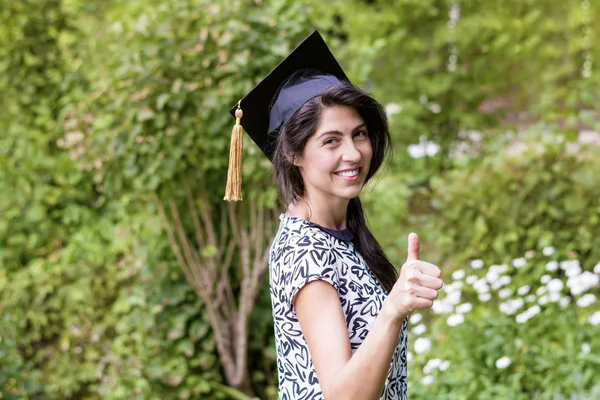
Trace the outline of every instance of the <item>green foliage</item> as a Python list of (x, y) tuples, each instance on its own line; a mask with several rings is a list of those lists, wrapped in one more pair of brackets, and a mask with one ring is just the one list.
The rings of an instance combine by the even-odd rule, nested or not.
[[(540, 1), (513, 3), (498, 1), (485, 1), (391, 0), (393, 1), (341, 2), (334, 12), (340, 14), (344, 23), (339, 29), (349, 42), (343, 54), (348, 63), (380, 101), (396, 104), (397, 111), (390, 118), (396, 148), (400, 149), (394, 160), (395, 171), (411, 173), (412, 181), (418, 184), (454, 166), (452, 151), (460, 142), (471, 143), (466, 131), (486, 132), (482, 139), (485, 143), (493, 140), (496, 133), (510, 127), (538, 121), (560, 124), (563, 132), (573, 140), (583, 125), (598, 128), (598, 97), (600, 82), (596, 67), (585, 72), (587, 66), (600, 57), (600, 46), (595, 45), (594, 22), (600, 20), (600, 10), (586, 2), (568, 2)], [(406, 144), (419, 142), (420, 136), (435, 141), (441, 148), (436, 156), (415, 161), (405, 153)]]
[[(14, 274), (3, 295), (7, 310), (3, 317), (8, 327), (12, 327), (14, 339), (21, 350), (10, 352), (20, 366), (20, 378), (5, 386), (9, 393), (47, 398), (162, 398), (175, 387), (182, 399), (212, 392), (208, 382), (220, 380), (219, 365), (214, 354), (215, 345), (203, 316), (202, 308), (192, 291), (181, 279), (176, 265), (159, 260), (167, 260), (170, 251), (161, 237), (160, 226), (157, 218), (140, 225), (140, 218), (133, 216), (117, 222), (104, 218), (74, 234), (68, 245), (46, 259), (33, 261), (29, 267)], [(163, 243), (149, 251), (147, 245), (159, 237)], [(26, 316), (20, 313), (27, 308)]]
[[(560, 270), (551, 274), (543, 269), (551, 257), (536, 256), (519, 269), (509, 265), (504, 275), (513, 278), (508, 284), (494, 287), (500, 281), (498, 275), (483, 274), (469, 267), (465, 268), (466, 274), (491, 284), (491, 300), (478, 300), (478, 292), (483, 292), (482, 287), (476, 283), (472, 285), (466, 283), (464, 278), (454, 280), (448, 279), (445, 288), (446, 296), (438, 301), (452, 304), (450, 310), (426, 316), (427, 333), (411, 333), (412, 351), (416, 352), (411, 365), (411, 396), (415, 398), (466, 399), (475, 398), (490, 399), (494, 398), (541, 399), (568, 398), (576, 394), (594, 390), (600, 368), (600, 359), (596, 356), (600, 344), (595, 327), (587, 318), (600, 309), (596, 303), (591, 306), (576, 305), (575, 301), (582, 295), (572, 296), (567, 286), (557, 292), (557, 299), (548, 301), (548, 287), (540, 283), (541, 274), (545, 273), (562, 282), (564, 271)], [(417, 351), (424, 341), (431, 340), (431, 351)], [(518, 294), (518, 290), (526, 285), (531, 287), (529, 294)], [(518, 302), (515, 311), (504, 308), (510, 302)], [(466, 304), (472, 304), (472, 311), (457, 311)], [(533, 316), (524, 322), (520, 316), (530, 311)], [(462, 314), (465, 322), (452, 322)], [(501, 294), (508, 290), (509, 295)]]
[(600, 168), (597, 145), (590, 147), (564, 142), (556, 143), (554, 134), (534, 134), (528, 139), (515, 143), (497, 155), (488, 157), (464, 169), (458, 169), (435, 180), (433, 184), (434, 197), (431, 201), (437, 210), (435, 218), (432, 222), (439, 238), (438, 243), (446, 256), (452, 255), (455, 260), (467, 260), (473, 258), (486, 258), (506, 262), (510, 256), (553, 245), (566, 257), (575, 254), (582, 261), (600, 259), (600, 239), (598, 235), (598, 224), (600, 220), (600, 183), (595, 172)]
[[(79, 169), (94, 171), (94, 182), (98, 191), (107, 196), (129, 191), (146, 192), (161, 189), (179, 192), (179, 187), (169, 188), (169, 184), (178, 176), (190, 170), (203, 175), (209, 188), (216, 193), (224, 192), (223, 186), (233, 120), (227, 111), (245, 93), (306, 34), (310, 16), (302, 5), (286, 1), (260, 6), (238, 1), (222, 4), (209, 1), (171, 1), (159, 1), (152, 7), (136, 7), (137, 1), (121, 9), (117, 8), (107, 17), (104, 34), (95, 51), (102, 51), (104, 68), (97, 70), (90, 65), (91, 95), (66, 112), (66, 132), (61, 144), (78, 162)], [(243, 173), (247, 188), (264, 182), (269, 163), (248, 140)], [(273, 40), (260, 40), (268, 34)], [(276, 25), (276, 18), (286, 22)], [(93, 63), (97, 57), (89, 57)]]
[[(309, 30), (310, 13), (303, 5), (283, 0), (266, 6), (237, 2), (221, 5), (206, 1), (157, 1), (152, 8), (146, 1), (120, 2), (54, 1), (6, 2), (0, 5), (2, 46), (0, 88), (4, 93), (0, 118), (0, 188), (5, 194), (0, 201), (0, 307), (3, 316), (0, 331), (0, 394), (5, 398), (245, 398), (242, 394), (223, 385), (214, 340), (201, 306), (178, 269), (154, 208), (149, 205), (147, 194), (158, 191), (167, 196), (178, 195), (177, 180), (182, 176), (200, 172), (211, 194), (222, 192), (232, 118), (225, 112)], [(264, 362), (250, 356), (254, 379), (261, 396), (273, 395), (274, 374), (270, 313), (258, 312), (253, 315), (250, 347)], [(248, 145), (244, 172), (248, 196), (263, 189), (267, 164), (257, 149)], [(277, 41), (258, 40), (272, 31), (279, 16), (288, 21), (277, 26)], [(271, 309), (267, 291), (263, 291), (260, 302), (263, 310)], [(220, 201), (221, 194), (202, 201)]]
[[(460, 265), (472, 258), (505, 264), (533, 249), (536, 253), (521, 270), (511, 269), (512, 291), (526, 282), (536, 289), (546, 261), (539, 252), (550, 245), (556, 248), (555, 260), (578, 259), (587, 271), (600, 258), (597, 227), (600, 216), (597, 148), (573, 148), (578, 129), (597, 127), (599, 82), (596, 65), (584, 75), (585, 61), (599, 59), (592, 28), (600, 18), (600, 8), (541, 0), (520, 4), (501, 2), (460, 2), (460, 17), (452, 28), (448, 24), (452, 1), (278, 1), (138, 0), (128, 1), (30, 0), (0, 2), (0, 191), (0, 396), (7, 399), (248, 398), (225, 385), (205, 310), (182, 277), (150, 199), (154, 194), (179, 198), (182, 177), (200, 176), (211, 196), (197, 201), (219, 202), (222, 197), (232, 119), (226, 112), (309, 32), (320, 28), (354, 82), (367, 86), (381, 102), (398, 104), (390, 120), (397, 151), (385, 174), (364, 193), (369, 222), (395, 264), (402, 265), (408, 231), (417, 231), (425, 241), (422, 252), (446, 265)], [(488, 397), (597, 398), (598, 339), (592, 335), (586, 319), (595, 306), (579, 308), (548, 304), (537, 317), (524, 326), (498, 310), (499, 298), (476, 305), (463, 324), (449, 330), (444, 319), (428, 314), (429, 332), (441, 357), (452, 359), (452, 367), (426, 387), (420, 381), (427, 354), (417, 355), (410, 365), (411, 397), (470, 398), (481, 393)], [(250, 378), (258, 398), (276, 398), (277, 380), (268, 285), (265, 281), (252, 316), (248, 348)], [(248, 139), (244, 152), (244, 188), (246, 197), (268, 190), (269, 204), (275, 204), (275, 190), (269, 186), (269, 164)], [(404, 147), (422, 136), (437, 142), (442, 149), (435, 157), (411, 158)], [(508, 128), (534, 121), (545, 123), (542, 135), (505, 134)], [(495, 360), (507, 354), (512, 358), (510, 369), (497, 370)], [(476, 302), (477, 293), (465, 287), (465, 301)], [(457, 55), (455, 68), (448, 68), (453, 54)], [(581, 353), (584, 342), (593, 351)]]
[[(595, 355), (600, 345), (591, 316), (600, 309), (596, 300), (599, 285), (593, 284), (583, 292), (577, 289), (576, 276), (582, 276), (589, 283), (600, 274), (600, 257), (597, 229), (600, 214), (599, 191), (600, 183), (592, 171), (598, 170), (598, 146), (588, 147), (556, 140), (556, 134), (535, 134), (495, 155), (479, 161), (461, 161), (463, 166), (433, 181), (433, 197), (427, 200), (437, 208), (427, 227), (441, 252), (440, 258), (445, 278), (445, 292), (432, 312), (424, 313), (428, 333), (423, 334), (418, 327), (412, 334), (413, 349), (417, 352), (411, 366), (411, 397), (428, 399), (432, 394), (441, 399), (495, 398), (538, 399), (569, 398), (593, 389), (600, 369), (600, 359)], [(429, 340), (436, 357), (419, 350), (423, 340)], [(511, 364), (505, 368), (499, 360), (505, 356)], [(447, 361), (451, 367), (438, 368)], [(462, 267), (469, 260), (470, 266)]]

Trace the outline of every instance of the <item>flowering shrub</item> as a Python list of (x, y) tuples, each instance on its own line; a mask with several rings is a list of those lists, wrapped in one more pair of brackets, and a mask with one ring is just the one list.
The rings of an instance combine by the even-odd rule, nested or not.
[(508, 264), (486, 266), (483, 260), (471, 260), (468, 265), (453, 272), (430, 312), (413, 314), (410, 318), (409, 384), (412, 398), (460, 399), (481, 398), (508, 398), (517, 399), (570, 397), (575, 393), (592, 389), (600, 374), (600, 304), (597, 300), (600, 278), (600, 262), (583, 266), (577, 259), (559, 260), (553, 247), (547, 246), (541, 254), (532, 251)]

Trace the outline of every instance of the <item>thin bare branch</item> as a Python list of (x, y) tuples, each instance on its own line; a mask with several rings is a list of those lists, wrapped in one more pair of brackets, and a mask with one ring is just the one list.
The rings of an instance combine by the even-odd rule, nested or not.
[(237, 216), (235, 212), (235, 205), (231, 203), (227, 204), (227, 209), (229, 217), (229, 222), (232, 234), (237, 245), (240, 246), (241, 239), (240, 236), (239, 226)]
[(169, 223), (168, 219), (165, 213), (164, 206), (161, 200), (156, 196), (156, 202), (160, 217), (163, 223), (163, 227), (166, 232), (173, 251), (178, 262), (182, 266), (186, 264), (182, 256), (179, 248), (177, 244), (177, 241)]
[(228, 234), (227, 225), (227, 220), (226, 209), (224, 205), (223, 204), (220, 208), (220, 234), (219, 249), (221, 252), (223, 248), (224, 249), (229, 236)]
[(199, 290), (204, 293), (203, 297), (210, 298), (210, 293), (205, 284), (204, 274), (202, 269), (199, 265), (195, 265), (192, 251), (179, 215), (175, 202), (171, 199), (169, 203), (173, 220), (173, 224), (178, 235), (185, 257), (187, 261), (187, 265), (194, 278), (194, 281)]
[(198, 247), (200, 249), (205, 248), (206, 244), (202, 230), (202, 228), (200, 225), (200, 220), (197, 212), (196, 207), (192, 193), (188, 182), (184, 180), (184, 189), (185, 191), (189, 209), (192, 217), (192, 221), (194, 226), (195, 235)]
[(201, 201), (200, 213), (205, 227), (208, 239), (208, 243), (213, 246), (218, 246), (218, 242), (216, 238), (216, 234), (212, 218), (212, 211), (209, 206), (207, 201)]

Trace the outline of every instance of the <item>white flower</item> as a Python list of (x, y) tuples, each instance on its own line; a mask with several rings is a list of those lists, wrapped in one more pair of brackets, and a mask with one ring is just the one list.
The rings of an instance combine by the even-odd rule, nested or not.
[(540, 286), (536, 291), (536, 293), (539, 297), (540, 296), (546, 293), (547, 292), (547, 288), (545, 286)]
[(519, 298), (511, 300), (510, 301), (511, 305), (516, 309), (521, 308), (524, 304), (524, 303), (523, 299)]
[(501, 312), (505, 314), (510, 315), (515, 314), (516, 310), (522, 307), (524, 303), (523, 299), (519, 298), (511, 300), (509, 300), (505, 302), (501, 303), (499, 307)]
[(438, 368), (439, 366), (442, 362), (442, 360), (438, 358), (433, 358), (435, 359), (431, 359), (428, 363), (430, 363), (432, 369), (433, 368)]
[(561, 294), (558, 292), (553, 292), (549, 294), (549, 298), (550, 302), (556, 303), (560, 301), (561, 297)]
[(456, 308), (456, 312), (459, 314), (464, 314), (472, 310), (472, 304), (470, 303), (465, 303), (458, 305)]
[(461, 292), (459, 291), (455, 291), (446, 295), (446, 296), (443, 300), (443, 301), (452, 306), (454, 306), (460, 303), (461, 297)]
[(431, 348), (431, 342), (429, 338), (417, 338), (415, 341), (414, 348), (416, 353), (418, 354), (422, 354), (430, 350)]
[(457, 270), (452, 273), (452, 278), (455, 280), (460, 280), (464, 278), (466, 274), (464, 270), (460, 269), (461, 270)]
[(491, 265), (488, 270), (489, 271), (491, 271), (496, 274), (499, 275), (508, 271), (508, 266), (504, 264), (500, 265)]
[(416, 326), (412, 329), (412, 332), (416, 335), (420, 335), (426, 332), (426, 327), (424, 324), (420, 324)]
[(517, 315), (515, 319), (517, 323), (524, 323), (526, 322), (541, 311), (541, 308), (537, 304), (522, 312), (521, 314)]
[(482, 278), (473, 284), (473, 288), (479, 293), (485, 293), (489, 292), (490, 288), (484, 278)]
[(566, 260), (568, 261), (564, 261), (560, 262), (560, 268), (566, 271), (567, 269), (571, 268), (575, 268), (580, 267), (579, 261), (577, 260)]
[(454, 306), (444, 301), (443, 302), (444, 298), (442, 301), (437, 301), (433, 303), (432, 310), (433, 310), (435, 314), (448, 314), (453, 312), (454, 310)]
[(464, 321), (464, 316), (461, 314), (453, 314), (447, 318), (447, 325), (453, 327), (463, 323)]
[(502, 276), (501, 276), (492, 284), (491, 288), (494, 290), (498, 290), (501, 287), (510, 283), (511, 281), (511, 277), (506, 275)]
[(525, 285), (521, 287), (517, 290), (517, 293), (522, 296), (526, 295), (530, 290), (530, 286), (526, 285)]
[(600, 262), (598, 262), (595, 266), (593, 270), (594, 273), (596, 274), (600, 274)]
[(508, 303), (501, 303), (499, 306), (500, 311), (505, 314), (509, 315), (513, 313), (513, 311), (511, 307), (510, 307)]
[(498, 293), (499, 298), (503, 299), (507, 298), (512, 295), (512, 290), (508, 288), (501, 289)]
[(438, 358), (433, 358), (435, 359), (430, 359), (425, 366), (424, 365), (423, 371), (426, 375), (431, 373), (433, 369), (439, 368), (442, 362), (442, 360)]
[(578, 307), (586, 307), (590, 305), (596, 301), (596, 298), (594, 294), (590, 293), (588, 293), (578, 299), (576, 303)]
[(385, 106), (385, 108), (388, 119), (392, 117), (391, 116), (398, 113), (402, 111), (402, 106), (396, 103), (390, 103)]
[(581, 347), (581, 350), (583, 354), (589, 354), (591, 350), (591, 346), (587, 343), (583, 343)]
[(539, 313), (541, 310), (541, 308), (536, 304), (527, 310), (527, 311), (532, 317)]
[(540, 282), (543, 284), (546, 284), (552, 279), (550, 275), (544, 275), (540, 278)]
[(536, 255), (536, 251), (534, 250), (528, 250), (527, 252), (526, 250), (525, 257), (526, 259), (530, 259), (534, 257)]
[(565, 275), (570, 278), (577, 276), (582, 273), (582, 271), (581, 267), (577, 266), (573, 267), (571, 267), (567, 269), (566, 268)]
[(561, 291), (563, 289), (564, 285), (561, 279), (551, 279), (547, 284), (547, 288), (550, 293), (557, 293)]
[(466, 280), (467, 284), (473, 285), (478, 279), (477, 276), (471, 275), (469, 276), (468, 276)]
[(428, 140), (425, 136), (421, 136), (418, 144), (412, 144), (407, 147), (408, 153), (414, 158), (420, 158), (426, 156), (430, 157), (435, 155), (440, 151), (440, 147), (437, 143)]
[(600, 323), (600, 311), (597, 311), (589, 317), (588, 320), (592, 325), (599, 325)]
[(490, 300), (491, 298), (491, 294), (489, 293), (481, 293), (478, 295), (478, 299), (482, 302), (486, 302)]
[(570, 304), (570, 297), (562, 297), (561, 299), (560, 297), (559, 303), (560, 307), (564, 309), (565, 308)]
[(444, 285), (443, 290), (447, 293), (460, 292), (463, 286), (463, 282), (461, 281), (455, 281), (448, 285)]
[(534, 302), (536, 300), (536, 296), (532, 294), (533, 295), (529, 295), (526, 297), (525, 298), (526, 301), (532, 303), (530, 302)]
[(527, 263), (526, 259), (522, 257), (522, 258), (513, 259), (512, 261), (512, 265), (516, 268), (518, 269), (522, 267)]
[(426, 386), (430, 385), (434, 381), (434, 377), (430, 375), (426, 375), (421, 379), (421, 383)]
[(557, 270), (559, 265), (557, 261), (550, 261), (546, 264), (545, 269), (549, 272), (553, 272)]
[(567, 281), (567, 285), (573, 295), (578, 295), (597, 285), (600, 281), (600, 277), (588, 271), (585, 271), (579, 275), (571, 276)]
[(499, 279), (500, 275), (496, 272), (495, 271), (490, 269), (486, 275), (485, 278), (487, 281), (488, 282), (494, 286), (495, 282)]
[(441, 363), (439, 367), (439, 370), (443, 372), (444, 371), (448, 369), (450, 365), (450, 361), (448, 361), (446, 360)]
[(518, 314), (515, 319), (517, 323), (521, 323), (520, 324), (527, 322), (527, 321), (529, 318), (528, 314), (525, 312)]
[(441, 106), (439, 104), (435, 103), (430, 103), (429, 107), (428, 107), (432, 113), (436, 114), (440, 112), (441, 110)]
[(541, 297), (538, 300), (538, 304), (543, 305), (547, 304), (549, 299), (547, 295), (545, 295)]
[(496, 360), (495, 364), (498, 369), (504, 369), (508, 367), (511, 363), (511, 359), (505, 356)]
[(410, 362), (413, 358), (412, 352), (408, 351), (406, 353), (407, 357), (407, 361)]
[(483, 267), (484, 266), (484, 262), (482, 260), (478, 259), (474, 260), (473, 259), (470, 263), (471, 268), (475, 269), (479, 269)]
[(582, 271), (580, 264), (578, 260), (573, 260), (569, 261), (564, 261), (560, 263), (560, 268), (564, 270), (567, 277), (571, 278), (576, 276), (580, 274)]
[(550, 256), (554, 254), (555, 252), (555, 251), (554, 247), (548, 246), (543, 248), (542, 252), (544, 256)]
[(416, 313), (410, 317), (410, 323), (413, 324), (417, 324), (423, 319), (422, 314)]

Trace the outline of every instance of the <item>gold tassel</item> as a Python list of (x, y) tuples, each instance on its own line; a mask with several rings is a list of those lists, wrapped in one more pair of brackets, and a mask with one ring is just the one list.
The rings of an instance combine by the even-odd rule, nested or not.
[(243, 115), (239, 100), (237, 109), (235, 113), (236, 122), (232, 129), (228, 172), (227, 177), (226, 191), (224, 200), (229, 201), (239, 201), (243, 200), (241, 191), (242, 175), (242, 161), (243, 139), (243, 128), (241, 124), (241, 119)]

